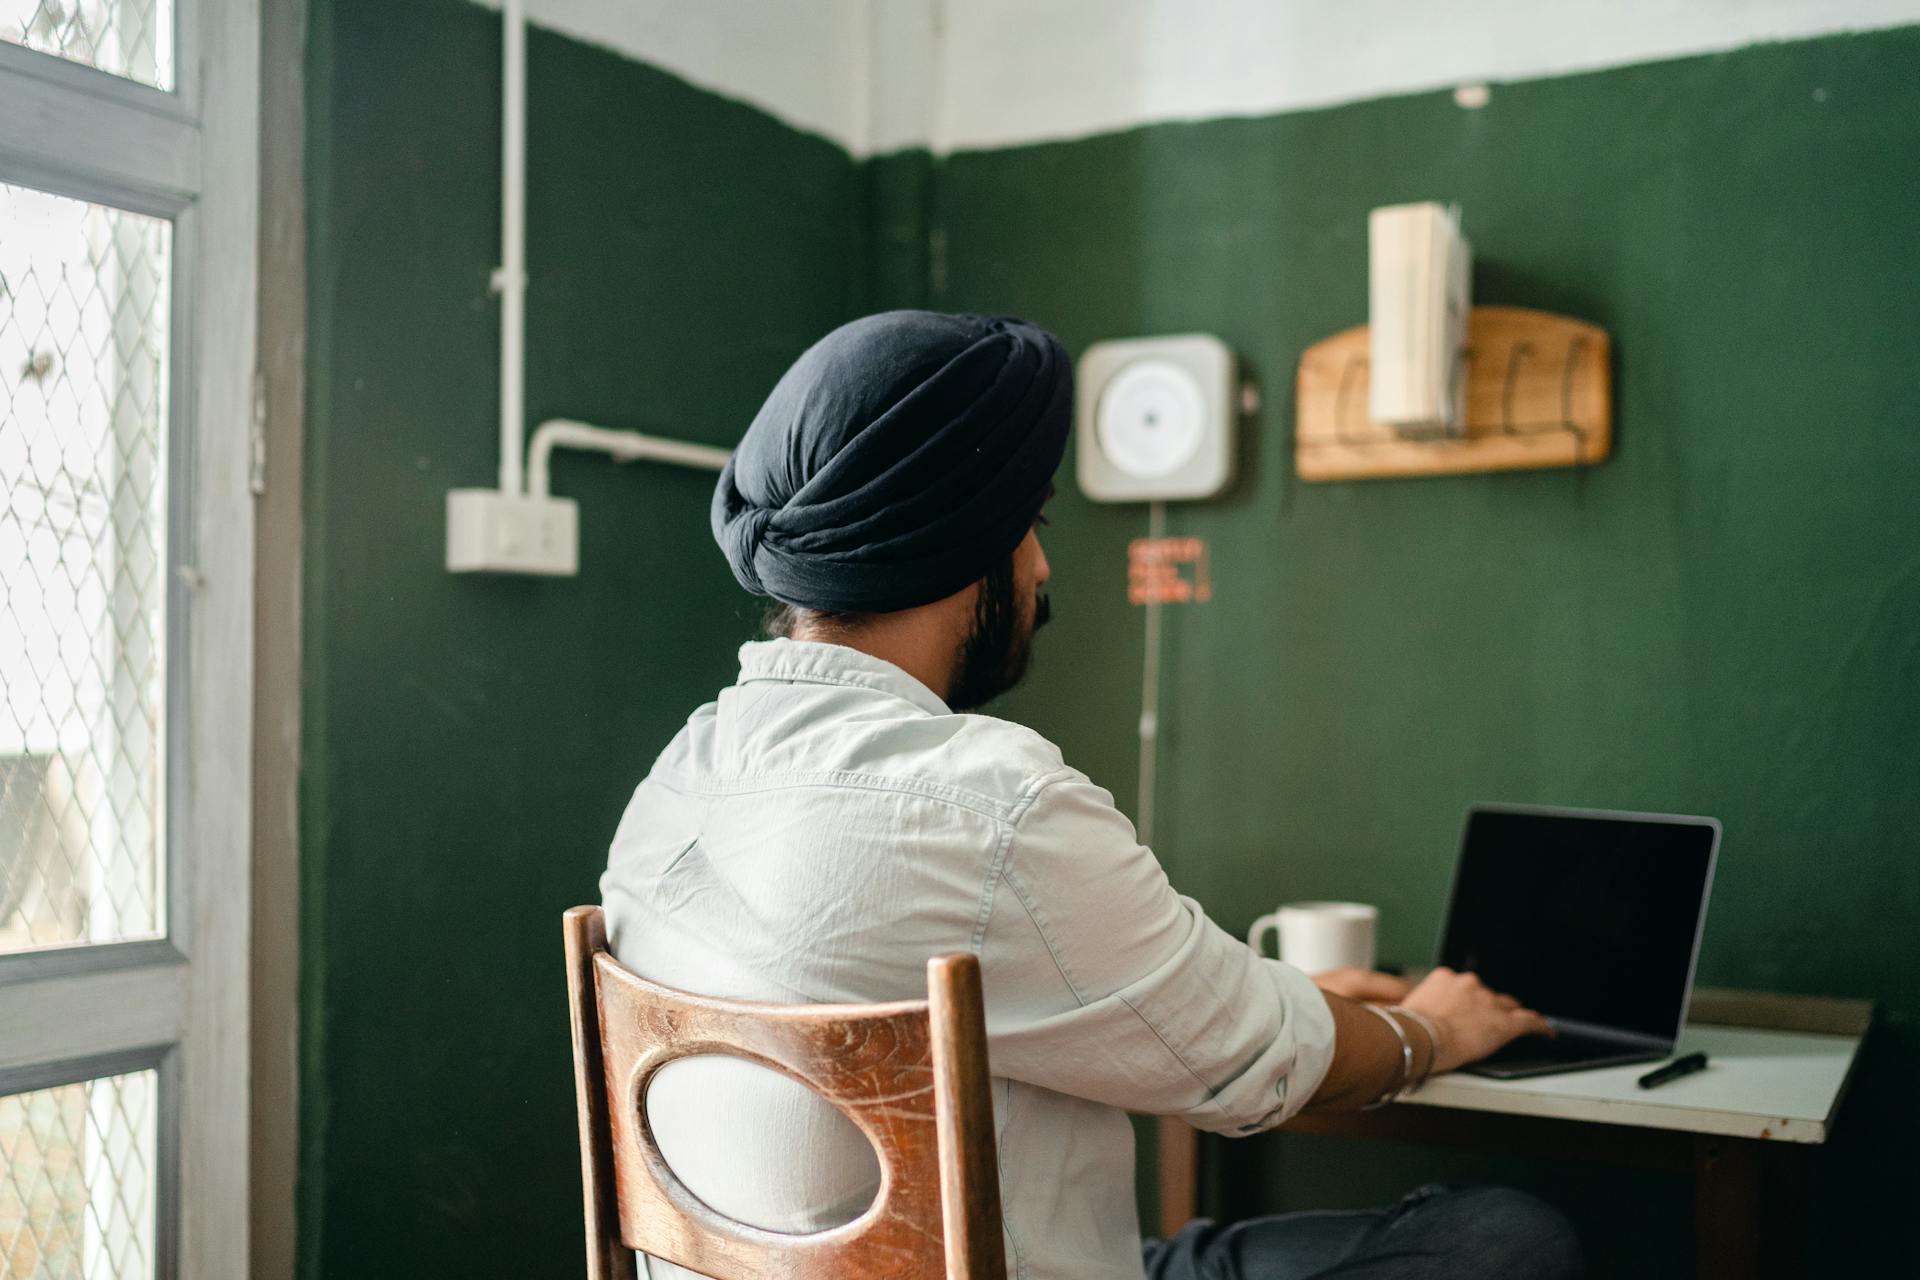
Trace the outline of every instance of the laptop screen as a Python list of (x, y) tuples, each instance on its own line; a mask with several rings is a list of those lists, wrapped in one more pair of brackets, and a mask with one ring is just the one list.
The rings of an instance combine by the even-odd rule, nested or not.
[(1675, 1036), (1683, 1016), (1718, 836), (1718, 825), (1707, 819), (1476, 808), (1470, 813), (1438, 963), (1477, 974), (1493, 989), (1509, 993), (1544, 1014), (1667, 1038)]

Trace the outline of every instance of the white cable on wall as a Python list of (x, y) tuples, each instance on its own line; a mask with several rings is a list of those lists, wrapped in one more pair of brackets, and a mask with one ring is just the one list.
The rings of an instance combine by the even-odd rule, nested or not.
[[(1162, 604), (1151, 596), (1145, 604), (1145, 637), (1141, 712), (1138, 725), (1139, 745), (1139, 770), (1136, 831), (1140, 842), (1151, 847), (1154, 837), (1159, 695), (1161, 656)], [(1149, 537), (1155, 539), (1165, 537), (1165, 502), (1156, 500), (1149, 504)]]

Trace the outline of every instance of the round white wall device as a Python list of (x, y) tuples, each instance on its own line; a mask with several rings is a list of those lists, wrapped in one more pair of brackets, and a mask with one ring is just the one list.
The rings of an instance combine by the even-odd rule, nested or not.
[(1106, 385), (1097, 408), (1097, 436), (1100, 449), (1114, 466), (1130, 475), (1146, 478), (1164, 478), (1177, 472), (1197, 456), (1206, 435), (1205, 393), (1189, 369), (1164, 359), (1147, 358), (1126, 365)]
[(1232, 479), (1235, 448), (1234, 357), (1222, 342), (1205, 334), (1161, 338), (1129, 339), (1095, 344), (1082, 355), (1078, 368), (1077, 475), (1084, 493), (1101, 502), (1206, 498), (1222, 491)]

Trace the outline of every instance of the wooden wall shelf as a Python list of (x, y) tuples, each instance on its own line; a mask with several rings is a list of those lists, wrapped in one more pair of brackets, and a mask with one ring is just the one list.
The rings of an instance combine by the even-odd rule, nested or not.
[(1363, 324), (1311, 345), (1302, 355), (1297, 379), (1296, 464), (1301, 478), (1311, 481), (1445, 474), (1590, 465), (1608, 457), (1613, 442), (1609, 335), (1597, 326), (1533, 309), (1477, 306), (1470, 313), (1467, 349), (1467, 423), (1462, 435), (1417, 440), (1368, 419), (1369, 333)]

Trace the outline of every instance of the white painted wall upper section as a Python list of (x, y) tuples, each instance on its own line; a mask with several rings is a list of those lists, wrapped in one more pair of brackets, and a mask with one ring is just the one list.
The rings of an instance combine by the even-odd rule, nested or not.
[(1107, 132), (1152, 121), (1266, 114), (1479, 81), (1519, 80), (1836, 32), (1920, 23), (1918, 0), (1299, 0), (528, 0), (534, 22), (649, 62), (865, 154), (923, 145), (948, 152)]
[[(872, 61), (867, 43), (869, 0), (526, 0), (527, 17), (537, 25), (666, 69), (694, 84), (749, 103), (801, 129), (820, 134), (857, 153), (865, 153)], [(502, 0), (476, 0), (497, 12)], [(537, 79), (529, 81), (529, 96), (542, 92)]]
[[(1920, 22), (1920, 0), (1314, 0), (948, 0), (944, 7), (942, 104), (934, 114), (947, 131), (934, 144), (959, 150), (1111, 131), (1150, 121), (1267, 114), (1476, 81), (1525, 79), (1836, 31)], [(908, 140), (878, 135), (883, 149)]]

